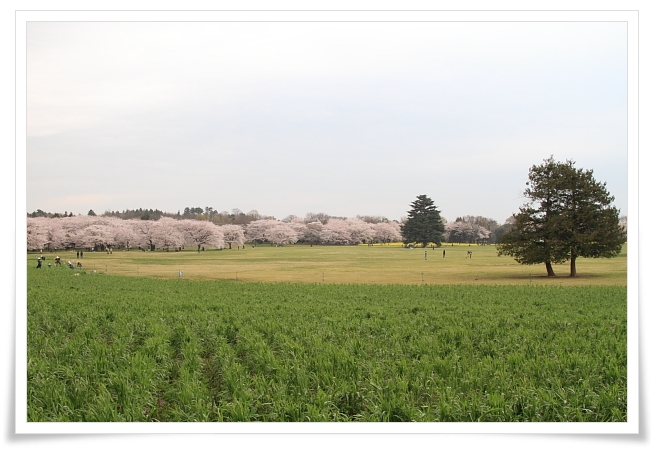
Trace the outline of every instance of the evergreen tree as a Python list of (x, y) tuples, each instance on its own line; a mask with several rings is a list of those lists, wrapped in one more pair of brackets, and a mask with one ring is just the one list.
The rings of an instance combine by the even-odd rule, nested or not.
[(622, 248), (622, 244), (626, 242), (626, 234), (619, 221), (619, 210), (611, 205), (615, 198), (606, 190), (606, 183), (600, 183), (594, 179), (592, 170), (575, 169), (572, 162), (567, 160), (566, 167), (562, 168), (564, 189), (562, 190), (563, 218), (558, 229), (558, 237), (560, 244), (568, 254), (570, 262), (570, 277), (577, 276), (576, 259), (580, 257), (592, 258), (617, 256)]
[(523, 192), (529, 201), (514, 216), (515, 222), (512, 229), (501, 237), (497, 246), (498, 254), (513, 256), (520, 264), (534, 264), (545, 263), (548, 276), (555, 276), (552, 264), (570, 261), (570, 276), (577, 276), (575, 263), (578, 257), (613, 257), (618, 255), (625, 240), (625, 234), (619, 224), (617, 209), (610, 205), (614, 199), (605, 188), (605, 183), (599, 183), (593, 177), (593, 172), (575, 168), (572, 160), (565, 163), (557, 162), (551, 157), (541, 165), (532, 167), (529, 172), (528, 188)]
[(415, 201), (410, 204), (412, 208), (408, 213), (408, 219), (401, 227), (401, 233), (405, 243), (420, 243), (424, 248), (431, 242), (439, 246), (441, 245), (442, 237), (444, 230), (444, 224), (441, 219), (440, 212), (436, 208), (433, 201), (425, 195), (419, 195)]
[(558, 245), (557, 230), (561, 217), (562, 209), (560, 195), (562, 188), (559, 173), (560, 165), (551, 158), (542, 165), (538, 166), (532, 166), (529, 172), (529, 180), (524, 194), (529, 200), (526, 204), (519, 208), (519, 213), (514, 215), (514, 224), (510, 231), (502, 236), (497, 246), (498, 254), (513, 256), (517, 262), (527, 265), (545, 263), (548, 276), (555, 276), (552, 264), (565, 262), (567, 258), (565, 250)]

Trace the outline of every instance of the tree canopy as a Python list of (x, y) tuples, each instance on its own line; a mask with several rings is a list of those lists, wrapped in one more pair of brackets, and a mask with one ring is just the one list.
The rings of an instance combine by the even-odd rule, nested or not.
[(425, 248), (429, 243), (433, 243), (440, 247), (445, 227), (439, 212), (431, 199), (425, 195), (419, 195), (415, 201), (410, 204), (412, 208), (408, 213), (408, 217), (405, 223), (401, 227), (401, 233), (405, 243), (419, 243)]
[(497, 248), (499, 255), (511, 255), (521, 264), (536, 264), (545, 263), (548, 276), (555, 276), (552, 264), (570, 261), (570, 276), (576, 276), (576, 258), (581, 257), (613, 257), (618, 255), (626, 238), (625, 232), (619, 223), (619, 212), (612, 204), (614, 197), (610, 195), (606, 188), (606, 183), (597, 182), (593, 176), (593, 171), (575, 168), (573, 161), (557, 162), (551, 157), (539, 165), (532, 166), (529, 171), (529, 180), (524, 194), (528, 200), (513, 217), (515, 221), (511, 230), (503, 235)]

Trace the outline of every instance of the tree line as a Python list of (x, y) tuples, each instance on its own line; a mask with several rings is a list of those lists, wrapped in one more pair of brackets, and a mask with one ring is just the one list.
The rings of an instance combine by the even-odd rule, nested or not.
[(180, 249), (187, 245), (195, 245), (199, 251), (206, 245), (221, 249), (242, 246), (246, 243), (285, 245), (298, 243), (344, 245), (402, 242), (407, 246), (420, 245), (424, 247), (430, 244), (440, 246), (443, 242), (484, 244), (496, 242), (498, 255), (509, 255), (522, 264), (545, 264), (547, 276), (555, 276), (553, 265), (570, 261), (570, 276), (577, 276), (576, 262), (579, 257), (593, 258), (618, 256), (627, 237), (627, 221), (612, 204), (614, 197), (606, 190), (606, 184), (596, 181), (591, 170), (577, 169), (573, 161), (557, 162), (552, 157), (529, 169), (527, 187), (524, 192), (527, 202), (502, 225), (492, 219), (479, 216), (463, 216), (450, 223), (445, 219), (429, 197), (420, 194), (410, 206), (407, 217), (397, 221), (378, 216), (337, 217), (322, 213), (307, 213), (304, 219), (291, 215), (280, 221), (271, 216), (262, 216), (255, 210), (245, 213), (238, 209), (219, 212), (210, 207), (186, 207), (183, 213), (172, 214), (150, 209), (125, 210), (121, 213), (108, 211), (99, 217), (91, 209), (86, 217), (66, 212), (51, 214), (38, 210), (28, 215), (27, 232), (27, 250), (51, 250), (63, 248), (107, 248)]
[[(402, 221), (390, 220), (382, 216), (358, 216), (354, 218), (337, 217), (322, 213), (308, 213), (305, 218), (288, 216), (281, 220), (252, 213), (244, 214), (249, 220), (231, 222), (211, 221), (197, 217), (189, 218), (151, 214), (151, 210), (135, 210), (138, 214), (129, 219), (107, 214), (99, 215), (49, 217), (41, 216), (27, 218), (27, 249), (53, 251), (59, 249), (82, 248), (101, 250), (112, 248), (129, 248), (137, 247), (150, 250), (161, 249), (165, 250), (178, 249), (199, 242), (196, 234), (204, 232), (208, 235), (199, 244), (216, 248), (239, 248), (246, 243), (284, 245), (299, 243), (313, 245), (349, 245), (399, 242), (410, 243), (401, 236)], [(444, 240), (456, 243), (486, 243), (494, 234), (479, 224), (485, 219), (478, 216), (466, 216), (453, 222), (443, 221), (445, 227)], [(495, 233), (503, 227), (492, 227)]]
[(401, 238), (399, 221), (370, 223), (358, 218), (351, 219), (329, 218), (325, 222), (294, 218), (281, 221), (273, 219), (258, 219), (245, 224), (230, 224), (218, 225), (209, 221), (163, 217), (157, 220), (125, 219), (108, 216), (78, 216), (60, 218), (30, 217), (27, 221), (27, 250), (54, 251), (60, 249), (83, 248), (96, 251), (114, 248), (152, 250), (180, 250), (188, 246), (194, 246), (198, 251), (207, 246), (219, 249), (245, 246), (246, 241), (255, 245), (267, 243), (279, 246), (300, 243), (312, 245), (349, 245), (399, 242)]

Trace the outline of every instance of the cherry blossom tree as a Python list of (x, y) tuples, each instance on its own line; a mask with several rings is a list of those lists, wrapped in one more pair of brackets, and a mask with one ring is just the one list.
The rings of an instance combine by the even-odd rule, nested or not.
[(460, 243), (465, 242), (469, 232), (470, 224), (462, 221), (456, 222), (448, 222), (445, 227), (444, 236), (447, 241), (451, 243)]
[(65, 237), (62, 226), (62, 220), (58, 218), (47, 219), (47, 223), (45, 227), (46, 231), (46, 240), (45, 248), (49, 251), (51, 251), (65, 247), (64, 246), (64, 239)]
[(135, 232), (134, 228), (129, 221), (120, 219), (114, 224), (113, 230), (114, 234), (114, 245), (118, 247), (122, 247), (128, 250), (137, 242), (137, 236)]
[(178, 227), (185, 239), (185, 241), (193, 245), (197, 245), (198, 252), (202, 247), (207, 246), (218, 248), (223, 248), (225, 244), (223, 235), (218, 226), (210, 222), (185, 219), (178, 222)]
[(42, 220), (45, 218), (27, 218), (27, 250), (42, 250), (47, 242), (47, 223), (48, 219)]
[(485, 241), (490, 237), (491, 233), (489, 230), (477, 224), (463, 221), (457, 221), (455, 222), (448, 222), (446, 225), (444, 234), (448, 242), (455, 243), (480, 243)]
[(321, 241), (326, 244), (346, 245), (351, 243), (351, 231), (348, 222), (342, 219), (330, 219), (323, 227), (321, 231)]
[(242, 227), (238, 225), (227, 224), (219, 227), (220, 230), (223, 234), (225, 243), (227, 244), (229, 249), (231, 249), (233, 244), (238, 247), (244, 245), (246, 241), (244, 231)]
[(400, 223), (393, 221), (395, 222), (381, 222), (373, 224), (374, 234), (374, 240), (381, 243), (386, 244), (393, 242), (398, 242), (402, 241), (402, 236), (400, 232)]
[(178, 220), (166, 217), (162, 217), (157, 221), (157, 225), (154, 229), (153, 236), (156, 246), (167, 251), (171, 248), (180, 248), (184, 243), (184, 237), (178, 225)]
[(323, 226), (322, 222), (317, 221), (315, 222), (311, 222), (306, 224), (306, 229), (302, 238), (303, 241), (310, 244), (312, 246), (321, 242), (321, 233)]
[(94, 217), (90, 216), (83, 216), (74, 216), (60, 219), (63, 237), (61, 243), (61, 248), (83, 248), (86, 237), (84, 231), (86, 227), (93, 223)]
[(141, 247), (148, 247), (151, 251), (155, 250), (157, 242), (158, 234), (157, 230), (158, 222), (150, 220), (131, 219), (130, 222), (136, 236), (136, 244)]
[(266, 233), (266, 240), (279, 246), (296, 243), (298, 240), (298, 233), (288, 224), (283, 222), (279, 222), (278, 224), (268, 229)]
[(373, 241), (375, 234), (373, 227), (370, 223), (364, 222), (363, 220), (355, 218), (356, 219), (347, 219), (346, 222), (348, 224), (350, 231), (350, 238), (349, 243), (355, 245), (362, 243), (370, 243)]
[(245, 237), (247, 242), (263, 243), (269, 241), (267, 236), (268, 230), (274, 227), (279, 223), (277, 220), (265, 219), (261, 219), (249, 223), (245, 229)]
[(292, 217), (288, 224), (296, 233), (299, 241), (303, 242), (308, 229), (304, 219), (296, 217)]
[(33, 250), (42, 249), (51, 251), (56, 249), (63, 248), (65, 236), (62, 227), (62, 220), (58, 218), (35, 217), (37, 218), (28, 218), (27, 222), (28, 240), (28, 249)]
[(92, 224), (84, 228), (82, 236), (82, 241), (77, 244), (85, 248), (103, 249), (110, 247), (114, 244), (114, 236), (112, 230), (109, 226), (102, 224)]
[(491, 231), (482, 226), (478, 225), (476, 227), (475, 226), (477, 235), (476, 242), (481, 243), (487, 242), (487, 241), (491, 235)]

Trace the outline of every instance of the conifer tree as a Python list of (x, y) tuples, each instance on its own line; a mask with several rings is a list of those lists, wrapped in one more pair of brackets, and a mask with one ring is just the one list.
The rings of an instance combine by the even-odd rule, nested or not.
[(541, 165), (532, 167), (529, 172), (529, 180), (524, 194), (528, 200), (514, 216), (515, 222), (513, 228), (502, 236), (497, 247), (498, 254), (513, 256), (520, 264), (536, 264), (545, 263), (548, 276), (556, 276), (551, 265), (570, 261), (570, 276), (577, 276), (576, 261), (578, 257), (613, 257), (618, 255), (625, 240), (625, 233), (619, 223), (618, 210), (610, 204), (615, 200), (606, 189), (606, 184), (596, 181), (591, 170), (576, 169), (573, 161), (557, 162), (551, 157)]
[(412, 208), (408, 213), (408, 219), (401, 227), (401, 233), (405, 243), (419, 243), (425, 248), (430, 242), (440, 247), (442, 240), (442, 235), (444, 231), (444, 225), (441, 219), (440, 213), (430, 198), (425, 195), (419, 195), (415, 201), (411, 203)]

